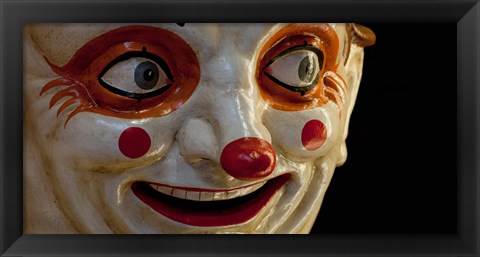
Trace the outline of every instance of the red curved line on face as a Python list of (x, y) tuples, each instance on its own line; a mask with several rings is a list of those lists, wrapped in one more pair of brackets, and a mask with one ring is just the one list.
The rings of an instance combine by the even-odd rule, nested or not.
[[(69, 80), (75, 82), (72, 89), (78, 96), (81, 107), (78, 112), (86, 111), (114, 117), (131, 119), (163, 116), (177, 109), (186, 102), (193, 93), (199, 81), (200, 75), (200, 67), (196, 56), (193, 50), (185, 41), (175, 34), (169, 31), (155, 27), (145, 26), (129, 26), (116, 29), (101, 35), (90, 41), (77, 51), (65, 66), (59, 67), (47, 60), (52, 70), (63, 78), (54, 80), (46, 84), (42, 90), (42, 94), (46, 91), (57, 86), (63, 86), (62, 82)], [(98, 83), (98, 77), (105, 67), (117, 57), (128, 52), (145, 50), (160, 57), (167, 63), (172, 72), (175, 82), (167, 91), (157, 96), (146, 98), (141, 101), (112, 93)]]
[(324, 77), (323, 81), (324, 89), (324, 94), (327, 98), (335, 103), (340, 111), (340, 115), (341, 117), (342, 109), (342, 104), (344, 103), (347, 92), (346, 84), (343, 78), (341, 77), (336, 73), (335, 74), (340, 81), (338, 81), (334, 78), (329, 76)]

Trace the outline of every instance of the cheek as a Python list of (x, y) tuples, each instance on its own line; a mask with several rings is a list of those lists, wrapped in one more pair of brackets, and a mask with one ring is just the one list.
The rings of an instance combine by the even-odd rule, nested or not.
[(321, 147), (325, 142), (327, 138), (327, 130), (325, 125), (321, 120), (312, 119), (305, 124), (303, 128), (301, 133), (301, 137), (302, 143), (305, 149), (309, 151), (314, 151)]
[(147, 154), (150, 149), (151, 145), (151, 140), (150, 136), (143, 128), (137, 127), (129, 127), (122, 132), (118, 140), (118, 147), (122, 154), (129, 158), (134, 159), (139, 158)]
[(290, 158), (296, 160), (305, 160), (317, 158), (324, 155), (329, 152), (336, 143), (340, 131), (338, 110), (331, 102), (319, 108), (293, 112), (289, 112), (270, 109), (266, 112), (265, 119), (266, 126), (269, 128), (274, 146), (282, 149), (282, 152)]
[(53, 158), (61, 162), (70, 159), (74, 169), (104, 172), (116, 172), (127, 171), (132, 168), (149, 164), (159, 159), (168, 149), (174, 140), (175, 130), (175, 124), (172, 124), (171, 119), (164, 117), (145, 121), (139, 120), (126, 120), (85, 113), (81, 113), (71, 120), (65, 129), (61, 118), (57, 122), (61, 126), (56, 126), (53, 132), (47, 138), (44, 144), (52, 146), (51, 154)]

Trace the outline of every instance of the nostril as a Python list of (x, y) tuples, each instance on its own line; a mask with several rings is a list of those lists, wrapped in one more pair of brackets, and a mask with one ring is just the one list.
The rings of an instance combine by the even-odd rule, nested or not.
[(263, 139), (254, 137), (244, 137), (231, 142), (225, 146), (220, 157), (220, 162), (223, 169), (229, 174), (237, 179), (246, 180), (253, 180), (265, 177), (271, 174), (275, 168), (276, 156), (272, 145)]

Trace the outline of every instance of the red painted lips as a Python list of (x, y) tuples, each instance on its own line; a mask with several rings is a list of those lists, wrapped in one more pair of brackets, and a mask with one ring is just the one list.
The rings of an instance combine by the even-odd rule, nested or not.
[(159, 213), (172, 220), (185, 224), (196, 226), (225, 226), (243, 223), (256, 216), (282, 186), (291, 179), (291, 174), (285, 174), (270, 180), (263, 186), (257, 190), (247, 195), (228, 200), (212, 201), (195, 201), (176, 198), (159, 192), (154, 189), (146, 182), (134, 182), (131, 187), (134, 194), (143, 202)]

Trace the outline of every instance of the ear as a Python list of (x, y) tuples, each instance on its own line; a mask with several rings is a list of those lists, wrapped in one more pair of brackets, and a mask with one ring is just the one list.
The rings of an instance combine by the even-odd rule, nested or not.
[(342, 143), (339, 156), (337, 160), (337, 167), (343, 165), (347, 157), (347, 150), (345, 141), (348, 135), (349, 121), (356, 99), (362, 75), (364, 56), (364, 47), (369, 46), (374, 44), (376, 40), (376, 36), (370, 29), (358, 24), (353, 24), (351, 23), (346, 25), (348, 35), (350, 38), (350, 43), (347, 60), (345, 64), (346, 80), (348, 86), (349, 102), (345, 114), (345, 122)]
[(374, 32), (370, 29), (366, 27), (359, 24), (353, 23), (348, 23), (347, 26), (347, 32), (351, 38), (353, 44), (362, 47), (366, 47), (375, 44), (376, 40), (376, 36)]

